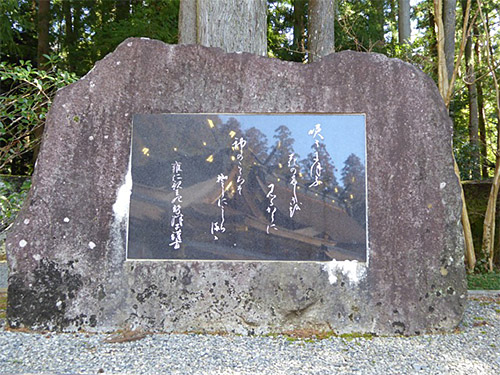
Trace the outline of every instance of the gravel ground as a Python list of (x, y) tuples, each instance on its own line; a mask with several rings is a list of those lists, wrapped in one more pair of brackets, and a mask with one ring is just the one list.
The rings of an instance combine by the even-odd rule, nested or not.
[(416, 337), (385, 337), (363, 338), (336, 337), (320, 340), (304, 340), (287, 337), (260, 337), (160, 334), (150, 335), (140, 340), (120, 343), (104, 342), (113, 335), (97, 334), (50, 334), (10, 332), (0, 328), (0, 373), (59, 374), (204, 374), (288, 374), (465, 374), (500, 375), (500, 298), (485, 298), (481, 300), (476, 298), (469, 303), (459, 332), (445, 335), (424, 335)]
[[(7, 288), (8, 284), (7, 285), (8, 273), (8, 269), (7, 262), (3, 261), (0, 261), (0, 289)], [(1, 257), (1, 253), (0, 255)]]

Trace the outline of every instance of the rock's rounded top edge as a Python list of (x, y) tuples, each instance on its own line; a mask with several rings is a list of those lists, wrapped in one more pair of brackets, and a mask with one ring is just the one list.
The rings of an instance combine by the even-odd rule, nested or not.
[[(169, 44), (160, 40), (140, 37), (129, 37), (120, 43), (115, 49), (96, 63), (93, 68), (77, 81), (61, 90), (66, 92), (73, 89), (86, 81), (85, 85), (109, 63), (117, 61), (133, 61), (139, 53), (149, 53), (146, 51), (164, 51), (166, 60), (178, 54), (183, 55), (203, 56), (208, 53), (216, 59), (224, 60), (228, 59), (244, 65), (258, 65), (257, 70), (261, 69), (261, 65), (273, 70), (293, 69), (295, 72), (299, 71), (320, 72), (330, 66), (334, 68), (339, 66), (347, 72), (351, 71), (356, 65), (371, 66), (374, 71), (393, 69), (398, 70), (400, 74), (424, 81), (428, 87), (432, 86), (437, 93), (437, 86), (431, 77), (415, 66), (397, 58), (391, 58), (379, 53), (348, 50), (336, 52), (326, 56), (316, 62), (306, 64), (299, 62), (286, 61), (275, 58), (253, 54), (248, 52), (225, 52), (222, 48), (205, 46), (196, 44)], [(135, 47), (139, 52), (131, 53), (131, 47)]]
[(322, 64), (335, 59), (354, 60), (365, 60), (365, 63), (373, 63), (386, 65), (393, 64), (399, 65), (407, 68), (424, 76), (428, 77), (428, 75), (419, 68), (409, 62), (400, 59), (395, 57), (389, 57), (383, 54), (374, 52), (362, 52), (350, 50), (345, 50), (337, 52), (328, 55), (316, 62), (307, 65)]
[(425, 76), (428, 76), (422, 70), (408, 62), (402, 60), (398, 58), (393, 58), (379, 53), (371, 52), (362, 52), (350, 50), (344, 50), (330, 54), (320, 59), (319, 61), (306, 64), (298, 62), (282, 60), (266, 56), (263, 56), (247, 52), (227, 52), (218, 47), (210, 47), (197, 44), (172, 44), (166, 43), (160, 40), (140, 37), (129, 37), (119, 44), (116, 49), (104, 58), (125, 47), (128, 48), (138, 43), (144, 45), (159, 45), (163, 47), (171, 48), (180, 50), (185, 49), (198, 52), (205, 51), (210, 51), (217, 55), (226, 56), (246, 60), (250, 59), (272, 61), (277, 64), (298, 66), (302, 66), (306, 69), (313, 69), (326, 63), (340, 60), (363, 60), (367, 63), (390, 64), (395, 64), (404, 66)]

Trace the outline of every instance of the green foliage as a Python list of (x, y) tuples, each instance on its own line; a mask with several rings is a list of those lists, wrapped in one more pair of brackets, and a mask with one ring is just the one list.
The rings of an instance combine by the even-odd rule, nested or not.
[(500, 290), (500, 272), (492, 272), (490, 273), (472, 274), (468, 274), (467, 277), (468, 285), (468, 289), (473, 290)]
[(483, 258), (481, 251), (481, 244), (483, 232), (483, 226), (484, 220), (490, 188), (491, 184), (481, 184), (463, 183), (463, 188), (465, 196), (474, 243), (476, 258), (481, 262)]
[(0, 176), (0, 233), (11, 225), (22, 205), (31, 186), (31, 179), (24, 177)]
[(460, 176), (462, 180), (474, 180), (474, 171), (478, 171), (481, 166), (480, 162), (473, 156), (480, 151), (477, 146), (471, 143), (468, 138), (468, 133), (464, 135), (463, 129), (457, 128), (454, 134), (454, 152), (456, 161), (459, 166), (460, 172)]
[[(411, 32), (415, 36), (411, 45), (400, 45), (396, 43), (391, 44), (394, 57), (398, 57), (410, 62), (418, 67), (437, 82), (437, 45), (434, 21), (434, 5), (433, 0), (423, 0), (417, 4), (412, 9), (412, 19), (416, 21), (417, 28)], [(457, 19), (460, 17), (457, 11)], [(402, 53), (398, 54), (400, 48)]]
[[(51, 0), (49, 33), (52, 52), (61, 56), (60, 66), (79, 75), (84, 75), (100, 59), (115, 49), (120, 42), (129, 37), (147, 37), (161, 40), (167, 43), (177, 43), (177, 29), (179, 0), (78, 0)], [(2, 61), (19, 64), (20, 60), (36, 62), (37, 52), (37, 2), (29, 0), (0, 0), (0, 57)]]
[(91, 68), (95, 60), (103, 57), (114, 50), (122, 41), (129, 37), (146, 37), (161, 40), (167, 43), (173, 44), (177, 43), (178, 29), (178, 22), (179, 0), (150, 0), (138, 2), (132, 2), (131, 13), (125, 19), (118, 19), (114, 6), (115, 1), (102, 1), (102, 5), (107, 5), (107, 9), (99, 11), (94, 7), (89, 7), (90, 12), (94, 12), (93, 18), (87, 20), (90, 27), (97, 22), (96, 18), (100, 12), (101, 16), (107, 14), (105, 21), (96, 28), (95, 34), (87, 36), (88, 40), (81, 48), (82, 52), (85, 46), (90, 54), (89, 65), (85, 67), (85, 71)]
[(384, 18), (390, 15), (388, 2), (381, 0), (361, 0), (357, 1), (337, 0), (337, 17), (335, 25), (335, 50), (345, 50), (349, 49), (366, 52), (366, 51), (382, 53), (386, 51), (387, 44), (384, 27)]
[(268, 0), (268, 31), (267, 35), (268, 49), (268, 55), (282, 60), (293, 61), (296, 59), (296, 51), (294, 51), (293, 42), (293, 6), (291, 0), (284, 0), (280, 1), (274, 0)]
[(36, 25), (34, 21), (36, 20), (36, 7), (33, 6), (34, 2), (26, 0), (0, 0), (0, 61), (7, 61), (13, 63), (17, 62), (21, 59), (28, 60), (35, 60), (37, 51), (37, 46)]
[[(498, 0), (489, 2), (482, 2), (484, 12), (489, 23), (488, 28), (492, 37), (490, 41), (485, 39), (486, 31), (477, 10), (477, 3), (472, 1), (472, 17), (473, 27), (471, 31), (471, 61), (475, 74), (475, 82), (467, 82), (465, 71), (465, 58), (456, 80), (454, 96), (450, 106), (450, 114), (454, 122), (454, 150), (461, 173), (462, 179), (478, 179), (479, 169), (483, 166), (489, 168), (488, 173), (480, 178), (486, 179), (493, 176), (496, 158), (498, 121), (496, 113), (497, 107), (493, 79), (487, 67), (487, 48), (493, 59), (493, 64), (497, 66), (500, 59), (500, 34), (493, 32), (499, 20), (498, 8), (500, 4)], [(475, 146), (470, 144), (469, 126), (471, 113), (470, 109), (468, 84), (474, 83), (478, 91), (477, 95), (478, 105), (481, 101), (485, 104), (482, 112), (485, 122), (485, 143)], [(462, 37), (460, 28), (464, 25), (457, 9), (457, 46)], [(486, 150), (486, 156), (478, 160), (474, 156), (483, 146)], [(497, 79), (500, 78), (497, 68)], [(462, 1), (462, 6), (466, 2)]]
[(5, 62), (0, 62), (0, 80), (3, 91), (0, 96), (0, 170), (5, 174), (31, 174), (33, 168), (32, 151), (39, 143), (39, 137), (35, 137), (35, 132), (43, 126), (47, 112), (53, 97), (57, 90), (76, 80), (76, 75), (57, 68), (58, 59), (54, 57), (49, 57), (50, 67), (47, 71), (37, 69), (33, 67), (30, 61), (21, 61), (19, 65), (10, 64)]
[[(488, 200), (491, 188), (491, 181), (482, 181), (480, 182), (466, 182), (462, 184), (465, 196), (472, 234), (473, 238), (475, 254), (477, 260), (474, 272), (477, 273), (484, 273), (488, 267), (488, 258), (481, 248), (483, 232), (483, 227)], [(495, 248), (497, 252), (500, 245), (498, 242), (500, 231), (500, 210), (499, 208), (500, 202), (498, 202), (497, 207), (495, 228), (495, 232), (497, 239), (496, 247)]]

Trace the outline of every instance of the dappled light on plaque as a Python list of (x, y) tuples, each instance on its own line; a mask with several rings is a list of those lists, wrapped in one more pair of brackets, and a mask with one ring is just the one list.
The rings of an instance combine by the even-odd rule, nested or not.
[(160, 259), (294, 261), (366, 260), (366, 232), (365, 115), (359, 114), (137, 114), (133, 120), (132, 165), (132, 192), (130, 205), (127, 259)]

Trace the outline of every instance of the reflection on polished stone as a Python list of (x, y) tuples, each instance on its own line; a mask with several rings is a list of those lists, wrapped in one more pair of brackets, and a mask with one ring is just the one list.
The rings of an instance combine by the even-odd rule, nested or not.
[(128, 239), (128, 259), (294, 260), (319, 261), (352, 259), (366, 261), (365, 116), (360, 114), (347, 115), (327, 114), (161, 114), (157, 115), (135, 115), (133, 120), (132, 171), (133, 188), (131, 197)]

